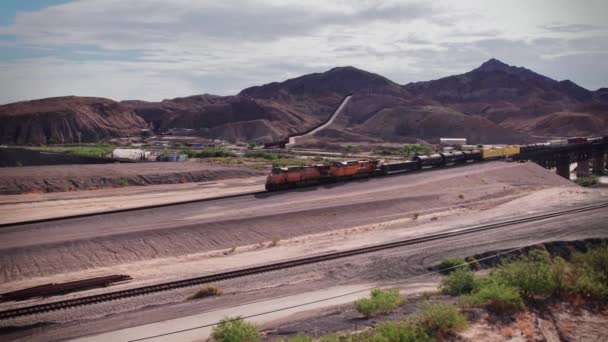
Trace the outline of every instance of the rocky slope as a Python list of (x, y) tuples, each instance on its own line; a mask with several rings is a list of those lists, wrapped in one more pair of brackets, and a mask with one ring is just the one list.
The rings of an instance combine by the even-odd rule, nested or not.
[(557, 81), (536, 73), (525, 68), (510, 66), (495, 59), (490, 59), (479, 67), (467, 73), (431, 81), (406, 84), (404, 88), (417, 96), (437, 101), (443, 106), (454, 109), (468, 115), (475, 115), (483, 117), (507, 129), (531, 135), (542, 136), (590, 135), (606, 133), (608, 129), (608, 97), (605, 88), (593, 92), (581, 87), (569, 80)]
[(0, 142), (5, 143), (30, 144), (39, 144), (73, 142), (78, 141), (80, 136), (81, 141), (96, 141), (113, 137), (140, 133), (140, 130), (149, 127), (143, 119), (128, 108), (112, 100), (100, 98), (69, 96), (22, 102), (0, 106)]
[(0, 116), (4, 124), (0, 127), (0, 138), (5, 143), (23, 143), (68, 142), (76, 140), (76, 132), (82, 132), (82, 141), (93, 141), (119, 135), (131, 134), (148, 125), (160, 133), (172, 128), (193, 128), (200, 135), (229, 140), (268, 142), (313, 127), (330, 115), (345, 95), (354, 94), (343, 113), (326, 131), (319, 133), (319, 138), (331, 141), (437, 141), (441, 136), (466, 137), (473, 143), (511, 143), (533, 141), (559, 136), (608, 134), (608, 87), (591, 92), (570, 81), (557, 81), (521, 67), (510, 66), (492, 58), (471, 72), (430, 81), (400, 85), (382, 76), (352, 67), (338, 67), (322, 73), (316, 73), (245, 89), (235, 96), (200, 95), (157, 102), (131, 101), (115, 102), (110, 100), (72, 97), (47, 99), (0, 106)]
[(157, 131), (163, 132), (171, 128), (195, 128), (199, 134), (227, 140), (258, 141), (271, 141), (292, 132), (297, 132), (301, 126), (314, 126), (318, 120), (294, 107), (290, 107), (269, 99), (256, 99), (245, 96), (229, 96), (199, 95), (189, 97), (166, 100), (160, 102), (126, 101), (122, 103), (139, 115)]

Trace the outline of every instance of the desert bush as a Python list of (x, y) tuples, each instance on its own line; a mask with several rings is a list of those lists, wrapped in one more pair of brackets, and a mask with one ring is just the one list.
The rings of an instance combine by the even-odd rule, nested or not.
[(282, 339), (280, 339), (277, 341), (284, 342), (312, 342), (315, 340), (311, 337), (306, 335), (300, 334), (297, 335), (286, 340)]
[(469, 294), (476, 288), (477, 284), (476, 278), (474, 273), (470, 270), (466, 268), (458, 268), (446, 276), (442, 279), (441, 288), (442, 292), (449, 295), (456, 296), (464, 294)]
[(551, 267), (551, 271), (554, 284), (555, 284), (554, 293), (559, 296), (564, 295), (568, 291), (572, 289), (574, 276), (570, 266), (564, 259), (560, 257), (556, 257), (553, 261)]
[(122, 179), (118, 181), (118, 185), (121, 187), (127, 187), (129, 184), (128, 180), (124, 179)]
[(213, 285), (208, 285), (200, 288), (192, 295), (188, 298), (191, 299), (197, 299), (209, 297), (213, 296), (217, 296), (221, 295), (223, 291), (218, 287)]
[(220, 323), (212, 329), (212, 336), (215, 341), (222, 342), (255, 342), (261, 340), (260, 332), (256, 325), (245, 321), (239, 317), (226, 317), (220, 321)]
[(269, 160), (275, 160), (283, 158), (285, 158), (285, 156), (278, 154), (260, 151), (250, 151), (245, 153), (245, 157), (250, 158), (257, 158)]
[(594, 186), (598, 184), (598, 182), (597, 178), (593, 177), (580, 177), (573, 181), (577, 184), (584, 187), (589, 187)]
[(469, 265), (470, 268), (474, 270), (478, 270), (481, 269), (481, 265), (474, 257), (470, 256), (468, 257), (466, 257), (465, 260)]
[(375, 342), (385, 341), (387, 342), (391, 341), (406, 342), (414, 342), (433, 341), (422, 326), (413, 322), (404, 321), (400, 322), (393, 321), (395, 322), (387, 322), (379, 323), (371, 340)]
[(389, 312), (395, 309), (405, 303), (406, 299), (399, 293), (398, 289), (389, 289), (385, 290), (379, 289), (375, 289), (371, 291), (371, 297), (362, 299), (355, 301), (355, 307), (357, 311), (367, 317), (371, 317), (375, 314)]
[(299, 159), (277, 159), (272, 162), (272, 167), (277, 167), (296, 166), (304, 166), (306, 165), (306, 161)]
[(273, 236), (271, 241), (269, 245), (267, 246), (269, 247), (273, 247), (277, 246), (280, 240), (281, 239), (277, 236)]
[(440, 272), (440, 273), (444, 274), (448, 274), (460, 268), (468, 268), (468, 264), (467, 263), (463, 257), (449, 257), (442, 259), (442, 260), (439, 266)]
[(433, 146), (428, 145), (416, 144), (407, 144), (409, 145), (404, 145), (402, 148), (402, 153), (405, 155), (421, 155), (430, 154), (434, 151), (432, 147)]
[(235, 157), (235, 156), (232, 152), (221, 149), (212, 149), (208, 148), (210, 149), (203, 149), (194, 154), (195, 157), (200, 158), (218, 158), (231, 157)]
[(427, 305), (423, 308), (422, 312), (415, 317), (415, 321), (419, 324), (423, 331), (429, 336), (433, 336), (451, 334), (465, 330), (468, 326), (468, 324), (465, 316), (459, 312), (457, 308), (453, 305), (446, 304), (440, 303), (442, 304), (433, 304)]
[(497, 314), (510, 314), (518, 311), (523, 308), (523, 301), (518, 291), (515, 287), (497, 282), (491, 279), (479, 285), (478, 289), (471, 294), (464, 297), (462, 302), (477, 307), (483, 307)]
[(556, 287), (552, 272), (549, 253), (543, 250), (531, 250), (529, 255), (520, 257), (509, 263), (502, 263), (492, 275), (495, 281), (502, 284), (513, 286), (520, 290), (522, 295), (527, 298), (538, 297), (545, 297), (552, 294)]
[(574, 287), (576, 291), (584, 295), (597, 299), (608, 299), (608, 246), (604, 245), (593, 249), (585, 253), (578, 253), (573, 256), (573, 261), (576, 277)]

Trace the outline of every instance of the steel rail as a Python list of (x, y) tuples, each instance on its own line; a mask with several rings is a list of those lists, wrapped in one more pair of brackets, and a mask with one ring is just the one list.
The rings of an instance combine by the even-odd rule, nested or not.
[(0, 319), (7, 319), (27, 315), (43, 313), (51, 311), (104, 302), (136, 296), (165, 291), (253, 275), (327, 261), (389, 249), (442, 239), (500, 228), (517, 224), (532, 222), (566, 215), (600, 209), (608, 207), (608, 202), (542, 214), (498, 222), (467, 227), (430, 235), (342, 251), (290, 260), (203, 276), (153, 285), (72, 299), (12, 309), (0, 312)]

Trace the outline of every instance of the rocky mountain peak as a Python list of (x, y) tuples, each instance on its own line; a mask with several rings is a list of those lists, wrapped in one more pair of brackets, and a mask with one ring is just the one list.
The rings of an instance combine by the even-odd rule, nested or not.
[(481, 71), (487, 71), (485, 72), (494, 71), (504, 71), (509, 69), (512, 68), (512, 67), (505, 63), (497, 59), (493, 58), (492, 58), (482, 64), (481, 65), (481, 66), (474, 70)]

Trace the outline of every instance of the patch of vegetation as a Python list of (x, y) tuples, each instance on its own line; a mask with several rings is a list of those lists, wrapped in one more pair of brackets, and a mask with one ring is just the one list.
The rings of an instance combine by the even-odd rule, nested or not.
[(520, 290), (522, 295), (527, 298), (533, 298), (546, 297), (552, 295), (556, 287), (552, 272), (550, 254), (544, 250), (531, 250), (528, 256), (522, 256), (511, 262), (501, 264), (497, 270), (491, 276), (499, 283), (512, 286)]
[(545, 249), (531, 249), (527, 255), (517, 257), (511, 260), (505, 260), (485, 278), (478, 278), (474, 274), (459, 270), (451, 273), (442, 279), (442, 289), (444, 293), (452, 295), (463, 295), (462, 303), (473, 306), (485, 308), (497, 314), (511, 314), (522, 309), (526, 300), (532, 300), (545, 299), (553, 296), (558, 297), (566, 297), (571, 294), (582, 296), (589, 299), (602, 300), (608, 299), (608, 245), (602, 245), (586, 252), (573, 254), (571, 263), (560, 257), (552, 258)]
[(269, 247), (273, 247), (277, 246), (280, 240), (281, 239), (277, 236), (273, 236), (270, 245), (269, 243)]
[(470, 293), (477, 288), (477, 281), (474, 273), (470, 269), (466, 268), (459, 268), (451, 272), (445, 277), (442, 279), (441, 288), (442, 292), (449, 295), (456, 296)]
[(573, 265), (571, 274), (573, 275), (574, 281), (571, 283), (574, 290), (579, 293), (592, 298), (604, 300), (608, 299), (608, 245), (604, 245), (591, 250), (586, 253), (578, 253), (573, 256)]
[(444, 274), (448, 274), (460, 268), (467, 268), (468, 270), (468, 265), (464, 257), (447, 257), (443, 259), (442, 260), (439, 266), (440, 272), (440, 273)]
[(129, 186), (129, 184), (128, 180), (124, 179), (122, 179), (118, 181), (118, 185), (121, 187), (125, 187)]
[(360, 313), (369, 318), (378, 313), (386, 313), (394, 310), (406, 302), (406, 298), (401, 295), (398, 289), (388, 289), (384, 290), (380, 289), (375, 289), (371, 291), (371, 297), (358, 300), (354, 303), (356, 310)]
[(464, 297), (463, 302), (472, 306), (479, 307), (483, 307), (490, 311), (500, 315), (511, 314), (522, 309), (524, 305), (523, 300), (519, 293), (518, 289), (514, 287), (491, 280), (490, 281), (486, 281), (473, 293)]
[(378, 324), (372, 339), (367, 340), (370, 341), (388, 341), (413, 342), (434, 341), (432, 339), (421, 325), (413, 322), (405, 321), (401, 322), (395, 321), (397, 322), (383, 322)]
[(574, 182), (579, 185), (585, 187), (590, 187), (594, 186), (598, 184), (598, 179), (595, 177), (578, 177)]
[(272, 167), (278, 167), (297, 166), (304, 166), (307, 164), (305, 160), (299, 159), (295, 159), (289, 158), (291, 159), (282, 159), (276, 160), (272, 162)]
[(42, 151), (64, 153), (80, 155), (99, 157), (104, 157), (110, 155), (115, 148), (115, 146), (109, 144), (103, 143), (97, 143), (99, 144), (81, 145), (74, 145), (52, 146), (46, 146), (32, 147), (34, 149)]
[(425, 155), (432, 154), (434, 151), (433, 147), (429, 145), (417, 144), (408, 144), (403, 146), (401, 150), (402, 154), (407, 155)]
[(248, 151), (245, 155), (246, 158), (254, 158), (259, 159), (274, 160), (290, 158), (288, 156), (276, 153), (272, 153), (261, 151)]
[(198, 299), (210, 297), (215, 296), (220, 296), (223, 292), (219, 287), (212, 285), (207, 285), (200, 288), (192, 295), (187, 299)]
[(429, 336), (443, 336), (463, 331), (469, 326), (465, 316), (459, 312), (458, 308), (453, 305), (445, 304), (439, 304), (427, 305), (419, 315), (414, 319)]
[(190, 157), (203, 158), (217, 158), (236, 157), (236, 155), (232, 152), (217, 148), (206, 148), (208, 149), (197, 150), (199, 151), (191, 150), (185, 150), (181, 152), (187, 151), (191, 151), (189, 152), (194, 154), (188, 156)]
[(220, 321), (220, 323), (212, 329), (212, 336), (215, 341), (222, 342), (256, 342), (261, 340), (261, 335), (257, 326), (251, 323), (245, 321), (239, 317), (226, 317)]
[(277, 340), (280, 342), (286, 342), (284, 341), (291, 342), (312, 342), (315, 340), (311, 337), (306, 335), (300, 334), (286, 340), (282, 339)]

